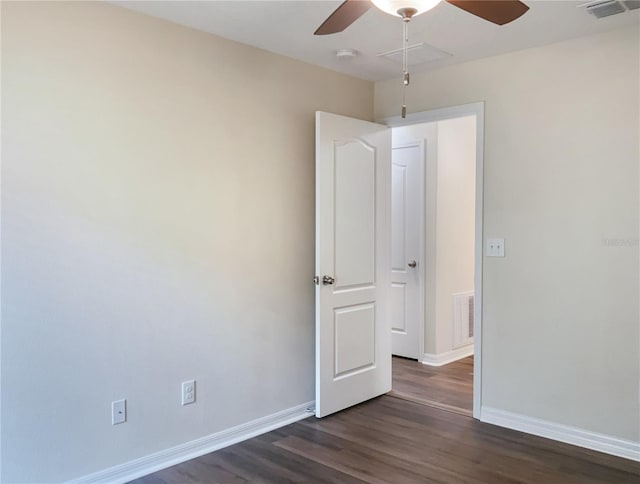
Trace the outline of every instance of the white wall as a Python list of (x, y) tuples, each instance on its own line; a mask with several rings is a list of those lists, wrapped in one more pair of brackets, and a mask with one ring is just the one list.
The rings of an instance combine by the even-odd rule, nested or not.
[[(314, 111), (319, 109), (371, 120), (373, 88), (371, 84), (103, 3), (2, 3), (2, 471), (1, 482), (55, 482), (77, 477), (168, 448), (314, 399), (314, 288)], [(110, 401), (127, 398), (129, 422), (115, 427), (110, 424)], [(197, 404), (180, 406), (180, 383), (193, 377), (197, 380)]]
[(474, 288), (475, 205), (476, 123), (476, 116), (468, 116), (438, 122), (437, 169), (437, 185), (436, 262), (436, 335), (435, 348), (425, 346), (426, 352), (441, 354), (453, 350), (453, 309), (452, 296), (457, 293), (472, 292)]
[(393, 143), (400, 144), (421, 140), (426, 142), (425, 193), (425, 259), (424, 263), (425, 291), (424, 347), (427, 354), (434, 355), (453, 350), (453, 325), (452, 294), (474, 291), (475, 192), (476, 119), (472, 115), (448, 120), (398, 127), (393, 129)]
[[(485, 100), (484, 236), (506, 238), (506, 258), (484, 258), (482, 405), (637, 442), (640, 438), (639, 263), (638, 239), (639, 227), (639, 30), (634, 27), (444, 68), (413, 76), (406, 104), (415, 112)], [(375, 84), (375, 118), (397, 115), (402, 83), (398, 79)]]

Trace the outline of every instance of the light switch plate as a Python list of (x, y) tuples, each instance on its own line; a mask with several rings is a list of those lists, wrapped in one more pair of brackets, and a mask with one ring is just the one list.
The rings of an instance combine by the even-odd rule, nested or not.
[(505, 257), (505, 242), (503, 238), (488, 238), (486, 245), (486, 257)]

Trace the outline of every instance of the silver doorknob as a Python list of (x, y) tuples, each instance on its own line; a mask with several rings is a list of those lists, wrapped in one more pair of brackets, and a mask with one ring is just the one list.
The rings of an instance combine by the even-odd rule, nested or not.
[(415, 268), (417, 266), (417, 262), (414, 260), (413, 260), (409, 262), (408, 265), (411, 268)]
[(324, 275), (326, 276), (323, 276), (322, 281), (323, 285), (330, 285), (334, 284), (335, 280), (333, 277), (328, 276)]

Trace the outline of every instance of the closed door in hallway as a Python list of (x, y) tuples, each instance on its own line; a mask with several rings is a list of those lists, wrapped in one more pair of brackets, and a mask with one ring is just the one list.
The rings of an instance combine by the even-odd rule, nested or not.
[(424, 141), (394, 146), (392, 152), (392, 212), (391, 303), (392, 353), (398, 356), (419, 359), (420, 327), (423, 321), (421, 303), (421, 280), (423, 272), (421, 241), (423, 210), (423, 170), (425, 151)]

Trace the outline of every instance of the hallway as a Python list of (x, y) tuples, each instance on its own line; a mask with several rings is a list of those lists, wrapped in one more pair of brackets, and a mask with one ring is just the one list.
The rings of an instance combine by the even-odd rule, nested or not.
[(439, 367), (425, 365), (417, 361), (394, 356), (392, 364), (393, 376), (392, 391), (388, 395), (418, 403), (451, 411), (468, 416), (472, 416), (473, 404), (473, 355)]

